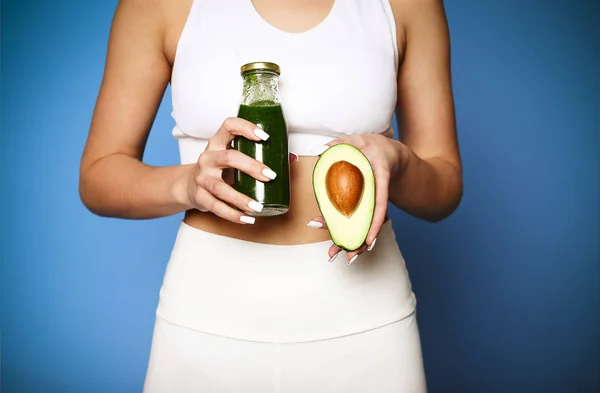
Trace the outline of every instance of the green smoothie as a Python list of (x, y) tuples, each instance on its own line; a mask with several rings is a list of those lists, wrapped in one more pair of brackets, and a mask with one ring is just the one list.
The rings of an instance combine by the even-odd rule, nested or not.
[(243, 67), (244, 89), (242, 96), (242, 102), (239, 108), (238, 117), (248, 120), (263, 129), (269, 136), (268, 140), (256, 142), (243, 137), (235, 137), (233, 148), (265, 164), (277, 174), (274, 180), (262, 182), (239, 170), (234, 170), (234, 189), (264, 205), (261, 213), (251, 212), (246, 213), (256, 216), (273, 216), (283, 214), (289, 210), (290, 198), (289, 164), (288, 141), (287, 129), (277, 89), (277, 78), (280, 71), (270, 63), (253, 63)]

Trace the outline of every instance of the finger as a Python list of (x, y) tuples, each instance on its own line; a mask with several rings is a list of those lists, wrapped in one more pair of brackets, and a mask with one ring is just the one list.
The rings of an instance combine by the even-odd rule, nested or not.
[(299, 156), (297, 154), (293, 153), (289, 153), (289, 162), (292, 163), (299, 161)]
[(194, 200), (194, 204), (195, 208), (201, 212), (208, 212), (209, 210), (209, 206), (212, 200), (212, 196), (206, 190), (199, 188), (197, 188), (195, 193)]
[(325, 145), (324, 146), (328, 148), (340, 144), (348, 144), (363, 152), (363, 154), (368, 155), (366, 151), (367, 145), (364, 135), (353, 135), (347, 137), (334, 139)]
[(385, 220), (388, 206), (388, 195), (390, 175), (381, 171), (376, 172), (375, 201), (375, 207), (374, 214), (370, 229), (367, 237), (366, 242), (369, 247), (374, 246), (374, 243), (381, 229)]
[(205, 159), (211, 166), (223, 169), (230, 168), (235, 168), (245, 173), (262, 182), (267, 182), (276, 178), (277, 174), (266, 165), (236, 150), (228, 149), (230, 150), (222, 150), (205, 153)]
[(254, 224), (255, 218), (247, 215), (229, 206), (224, 202), (219, 200), (210, 194), (203, 202), (208, 203), (209, 207), (208, 210), (219, 217), (234, 223), (243, 224)]
[(342, 250), (337, 245), (333, 244), (328, 250), (329, 262), (333, 262), (337, 257)]
[(322, 216), (316, 216), (318, 217), (314, 217), (307, 225), (308, 227), (316, 229), (327, 229), (327, 226), (325, 221)]
[(359, 136), (349, 136), (351, 137), (339, 138), (335, 139), (331, 141), (326, 144), (316, 147), (311, 150), (311, 153), (316, 156), (320, 156), (331, 147), (340, 144), (349, 144), (360, 150), (362, 150), (364, 146), (364, 140)]
[(339, 138), (335, 139), (326, 144), (325, 146), (330, 147), (334, 146), (338, 144), (347, 143), (351, 143), (345, 138)]
[(354, 251), (348, 252), (346, 254), (348, 261), (348, 265), (350, 265), (355, 262), (359, 259), (359, 255), (366, 251), (368, 246), (364, 243), (360, 248)]
[(339, 138), (333, 140), (322, 146), (323, 151), (324, 151), (329, 148), (339, 144), (349, 144), (357, 148), (359, 148), (358, 144), (360, 144), (358, 139), (352, 136), (351, 137)]
[(320, 156), (332, 146), (336, 145), (334, 144), (344, 143), (344, 139), (339, 138), (341, 139), (336, 139), (324, 145), (321, 145), (311, 149), (311, 154), (315, 156)]
[(261, 212), (263, 208), (262, 204), (237, 191), (220, 179), (215, 179), (208, 183), (206, 190), (218, 199), (238, 208), (243, 212)]
[(244, 119), (231, 117), (225, 120), (219, 129), (215, 134), (208, 142), (207, 151), (222, 150), (227, 149), (236, 136), (242, 136), (250, 140), (258, 142), (267, 140), (269, 135), (256, 125)]

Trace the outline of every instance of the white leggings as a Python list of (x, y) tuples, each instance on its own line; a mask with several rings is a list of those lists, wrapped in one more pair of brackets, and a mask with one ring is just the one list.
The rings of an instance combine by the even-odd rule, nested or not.
[(205, 333), (178, 326), (157, 317), (144, 393), (184, 393), (191, 392), (214, 393), (405, 393), (426, 393), (426, 385), (421, 354), (421, 348), (415, 313), (403, 320), (365, 332), (341, 337), (310, 342), (285, 344), (245, 341)]
[(349, 267), (343, 253), (332, 263), (328, 262), (329, 241), (303, 245), (269, 245), (234, 239), (209, 233), (181, 224), (161, 288), (155, 330), (144, 393), (185, 393), (189, 392), (250, 393), (288, 392), (317, 393), (350, 392), (373, 393), (424, 393), (425, 384), (415, 312), (416, 302), (402, 255), (390, 221), (384, 224), (374, 249), (363, 254)]

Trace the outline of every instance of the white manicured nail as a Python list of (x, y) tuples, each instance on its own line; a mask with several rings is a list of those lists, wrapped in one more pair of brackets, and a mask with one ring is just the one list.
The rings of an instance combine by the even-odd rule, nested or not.
[(372, 243), (368, 248), (367, 251), (371, 251), (374, 247), (376, 243), (377, 239), (378, 238), (375, 238)]
[(259, 128), (257, 128), (254, 130), (254, 134), (262, 140), (265, 141), (269, 138), (269, 136), (266, 132)]
[(337, 253), (329, 259), (329, 262), (333, 262), (336, 258), (338, 256), (339, 252)]
[(316, 221), (311, 221), (306, 225), (311, 228), (316, 228), (316, 229), (324, 227), (322, 226), (324, 225), (320, 222)]
[(247, 224), (253, 224), (255, 223), (255, 219), (254, 217), (246, 216), (241, 216), (240, 221)]
[(257, 212), (261, 212), (263, 208), (263, 205), (256, 201), (252, 200), (248, 203), (248, 207), (254, 211)]
[(266, 168), (262, 170), (262, 174), (272, 180), (274, 180), (275, 179), (277, 175), (276, 174), (273, 170)]
[(329, 146), (323, 145), (318, 147), (317, 147), (311, 150), (311, 153), (317, 156), (323, 154), (328, 148), (329, 150)]
[(358, 254), (354, 256), (348, 263), (348, 265), (350, 265), (357, 260), (358, 256)]
[(299, 155), (295, 153), (291, 152), (290, 154), (296, 157), (296, 158), (295, 162), (299, 161)]

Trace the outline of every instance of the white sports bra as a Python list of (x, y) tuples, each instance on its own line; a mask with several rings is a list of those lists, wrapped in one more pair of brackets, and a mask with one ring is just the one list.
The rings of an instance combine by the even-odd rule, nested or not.
[(280, 86), (281, 101), (288, 128), (290, 152), (300, 155), (313, 155), (312, 150), (336, 138), (354, 134), (382, 133), (393, 138), (392, 120), (397, 98), (396, 72), (398, 63), (395, 23), (389, 0), (336, 0), (328, 16), (316, 27), (301, 33), (289, 33), (276, 28), (263, 19), (254, 7), (251, 0), (194, 0), (189, 15), (178, 43), (171, 83), (173, 115), (175, 122), (173, 136), (178, 140), (182, 164), (195, 163), (205, 148), (209, 139), (218, 129), (226, 118), (236, 116), (241, 97), (242, 81), (239, 68), (244, 64), (255, 61), (275, 62), (281, 67)]

